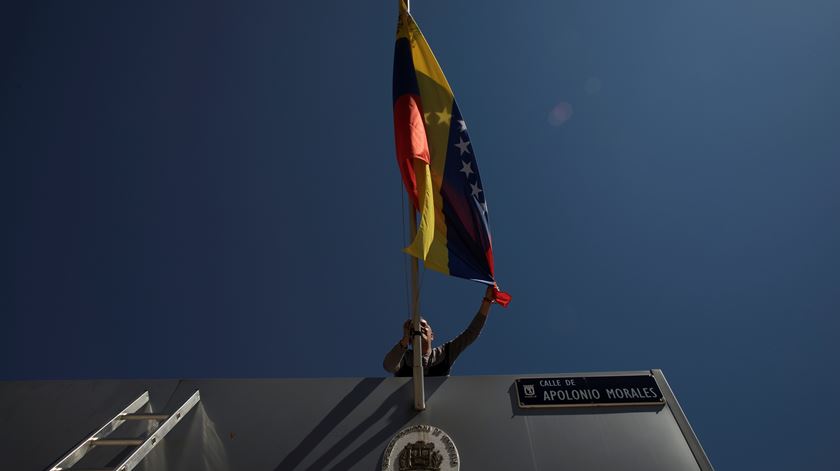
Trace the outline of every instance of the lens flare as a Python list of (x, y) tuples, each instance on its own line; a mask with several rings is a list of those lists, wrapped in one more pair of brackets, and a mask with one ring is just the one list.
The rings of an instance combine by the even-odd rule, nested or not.
[(573, 109), (572, 105), (566, 102), (560, 102), (552, 108), (548, 115), (548, 121), (550, 125), (558, 127), (567, 122), (573, 116)]

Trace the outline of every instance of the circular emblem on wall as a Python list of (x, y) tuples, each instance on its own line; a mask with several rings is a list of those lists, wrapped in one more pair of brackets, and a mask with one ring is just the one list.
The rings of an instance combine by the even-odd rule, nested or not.
[(393, 438), (385, 449), (382, 462), (382, 471), (456, 471), (460, 469), (460, 459), (454, 443), (444, 431), (434, 426), (421, 424), (411, 426), (401, 430)]

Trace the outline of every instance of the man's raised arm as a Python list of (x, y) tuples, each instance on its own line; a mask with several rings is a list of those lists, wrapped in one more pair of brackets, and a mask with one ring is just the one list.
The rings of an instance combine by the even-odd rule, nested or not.
[(450, 342), (449, 353), (451, 357), (450, 361), (454, 361), (465, 349), (477, 339), (485, 323), (494, 299), (494, 290), (492, 286), (488, 286), (486, 290), (479, 310), (466, 329), (454, 339)]

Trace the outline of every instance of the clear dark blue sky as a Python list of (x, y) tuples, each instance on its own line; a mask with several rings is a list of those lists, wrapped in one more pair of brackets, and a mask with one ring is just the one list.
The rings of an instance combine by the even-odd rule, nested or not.
[[(509, 310), (495, 308), (480, 340), (458, 360), (455, 375), (663, 369), (717, 470), (838, 470), (838, 342), (840, 293), (840, 3), (833, 1), (512, 1), (413, 0), (412, 10), (449, 78), (471, 131), (489, 203), (499, 281), (515, 298)], [(0, 378), (379, 376), (384, 352), (397, 340), (407, 312), (400, 179), (394, 156), (390, 89), (397, 2), (288, 2), (239, 0), (227, 2), (12, 1), (0, 6), (0, 145), (3, 213)], [(482, 297), (482, 286), (430, 272), (424, 275), (423, 309), (441, 339), (454, 335), (467, 324)]]

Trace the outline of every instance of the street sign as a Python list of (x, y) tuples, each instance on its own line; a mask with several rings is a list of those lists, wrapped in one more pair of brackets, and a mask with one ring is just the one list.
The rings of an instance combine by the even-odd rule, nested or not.
[(554, 377), (536, 378), (521, 378), (515, 380), (519, 408), (589, 407), (598, 406), (628, 406), (659, 405), (664, 404), (664, 397), (652, 375), (635, 375), (629, 376)]

